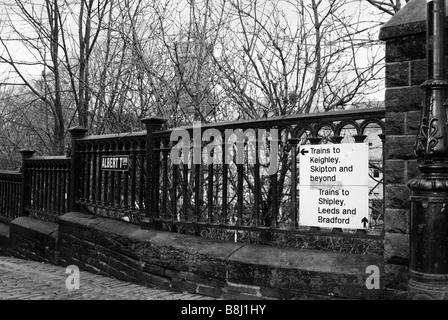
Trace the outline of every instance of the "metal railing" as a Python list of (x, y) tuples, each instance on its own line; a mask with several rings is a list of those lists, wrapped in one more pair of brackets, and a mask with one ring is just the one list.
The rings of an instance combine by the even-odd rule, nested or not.
[(57, 221), (58, 217), (68, 211), (68, 199), (71, 164), (71, 159), (66, 157), (31, 157), (24, 160), (25, 188), (26, 188), (23, 206), (24, 213), (47, 221)]
[[(263, 234), (282, 233), (326, 235), (336, 235), (346, 237), (379, 238), (382, 234), (381, 220), (383, 211), (382, 169), (385, 109), (368, 109), (367, 110), (347, 111), (289, 116), (259, 120), (243, 121), (203, 125), (199, 128), (201, 137), (209, 129), (215, 129), (224, 137), (226, 130), (244, 130), (253, 129), (256, 137), (260, 130), (278, 129), (278, 170), (273, 174), (263, 175), (266, 165), (261, 164), (261, 159), (256, 159), (255, 163), (236, 163), (235, 158), (228, 163), (222, 158), (221, 163), (201, 164), (191, 162), (193, 157), (174, 165), (171, 150), (178, 141), (170, 141), (170, 137), (174, 130), (183, 130), (189, 133), (189, 137), (194, 137), (194, 126), (154, 132), (156, 161), (152, 178), (158, 182), (159, 188), (154, 191), (153, 198), (157, 205), (151, 210), (151, 221), (171, 230), (184, 229), (196, 234), (221, 233), (220, 237), (238, 241), (239, 236), (246, 237), (248, 233), (253, 232), (257, 234), (251, 241), (258, 242)], [(370, 222), (371, 226), (367, 233), (363, 230), (320, 229), (300, 226), (298, 222), (298, 204), (300, 197), (300, 190), (298, 190), (297, 147), (304, 144), (335, 144), (349, 142), (363, 143), (369, 140), (370, 150), (376, 149), (370, 163), (372, 184), (370, 192), (371, 217)], [(222, 150), (229, 148), (221, 137)], [(243, 148), (246, 155), (249, 151), (247, 142)], [(190, 152), (193, 148), (194, 141), (190, 141)], [(262, 147), (257, 141), (256, 150)], [(225, 152), (221, 152), (220, 157), (225, 157)]]
[[(96, 136), (85, 136), (86, 130), (78, 127), (72, 129), (72, 157), (32, 157), (33, 152), (23, 151), (23, 171), (21, 192), (11, 191), (20, 189), (20, 173), (3, 174), (0, 198), (2, 206), (8, 211), (0, 211), (3, 220), (30, 214), (42, 219), (53, 220), (69, 210), (80, 210), (99, 215), (141, 224), (143, 228), (154, 227), (226, 240), (268, 244), (296, 241), (301, 237), (310, 237), (315, 240), (327, 236), (342, 239), (371, 239), (381, 241), (383, 234), (383, 150), (385, 109), (368, 109), (291, 116), (203, 125), (161, 130), (164, 120), (159, 118), (145, 118), (146, 131), (133, 133)], [(368, 230), (332, 229), (300, 226), (299, 147), (306, 144), (339, 144), (348, 142), (369, 143), (370, 189), (370, 217)], [(186, 132), (190, 157), (183, 157), (185, 149), (179, 153), (181, 161), (172, 158), (173, 147), (178, 147), (178, 136), (172, 139), (176, 132)], [(253, 132), (256, 143), (249, 143), (250, 137), (239, 144), (224, 138), (227, 132)], [(213, 160), (209, 163), (193, 162), (194, 152), (208, 152)], [(215, 140), (201, 139), (210, 130), (215, 131)], [(275, 155), (278, 166), (274, 172), (268, 171)], [(270, 160), (262, 159), (259, 150), (264, 148)], [(221, 152), (209, 148), (211, 143), (221, 146)], [(253, 161), (249, 161), (250, 146), (255, 149)], [(242, 151), (244, 162), (238, 161), (238, 151)], [(273, 133), (275, 128), (277, 137)]]
[[(118, 218), (132, 222), (139, 223), (144, 216), (145, 206), (146, 147), (146, 131), (127, 134), (117, 134), (85, 137), (76, 140), (76, 155), (80, 173), (77, 180), (79, 192), (75, 198), (75, 202), (95, 214), (108, 217)], [(109, 170), (102, 165), (104, 158), (112, 158), (120, 156), (126, 159), (126, 167), (121, 170)]]
[(20, 172), (8, 171), (0, 171), (0, 222), (7, 223), (20, 216), (21, 187), (22, 175)]

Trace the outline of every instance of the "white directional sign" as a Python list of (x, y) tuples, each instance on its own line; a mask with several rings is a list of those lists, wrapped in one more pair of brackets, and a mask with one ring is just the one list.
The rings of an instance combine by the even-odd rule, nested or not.
[(363, 143), (352, 143), (348, 144), (326, 145), (305, 145), (300, 147), (300, 210), (299, 221), (300, 225), (307, 226), (354, 229), (364, 229), (368, 227), (368, 216), (369, 212), (368, 199), (368, 146)]

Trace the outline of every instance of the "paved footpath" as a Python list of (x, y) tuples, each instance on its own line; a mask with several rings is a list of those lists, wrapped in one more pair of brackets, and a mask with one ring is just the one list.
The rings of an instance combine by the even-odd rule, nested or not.
[(146, 287), (121, 281), (111, 277), (106, 277), (80, 270), (79, 285), (79, 289), (68, 290), (66, 286), (66, 280), (70, 275), (64, 267), (25, 260), (10, 257), (0, 256), (0, 300), (213, 300), (213, 298), (194, 294), (174, 292)]

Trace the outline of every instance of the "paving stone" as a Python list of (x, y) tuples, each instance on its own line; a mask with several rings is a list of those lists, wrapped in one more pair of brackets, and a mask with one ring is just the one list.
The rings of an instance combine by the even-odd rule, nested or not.
[(58, 266), (31, 261), (10, 257), (0, 256), (0, 300), (194, 300), (199, 299), (214, 300), (213, 298), (200, 295), (163, 290), (142, 286), (121, 281), (111, 277), (107, 277), (80, 270), (80, 288), (71, 290), (67, 289), (65, 283), (70, 274), (65, 273), (66, 268)]

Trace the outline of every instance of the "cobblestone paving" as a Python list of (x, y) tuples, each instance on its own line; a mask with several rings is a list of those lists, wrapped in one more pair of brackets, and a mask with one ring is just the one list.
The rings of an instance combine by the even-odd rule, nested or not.
[(79, 289), (68, 290), (66, 286), (66, 281), (70, 274), (66, 273), (66, 268), (37, 262), (8, 257), (0, 256), (0, 300), (212, 300), (213, 298), (194, 294), (174, 292), (150, 288), (145, 286), (141, 286), (118, 280), (111, 277), (106, 277), (80, 270)]

